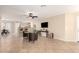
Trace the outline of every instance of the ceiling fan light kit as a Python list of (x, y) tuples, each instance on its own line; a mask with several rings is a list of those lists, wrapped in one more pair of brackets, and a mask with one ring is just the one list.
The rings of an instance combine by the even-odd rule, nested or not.
[(34, 16), (33, 13), (30, 13), (27, 15), (33, 19), (36, 18), (38, 18), (38, 16)]
[(32, 16), (32, 19), (37, 18), (39, 17), (37, 16)]

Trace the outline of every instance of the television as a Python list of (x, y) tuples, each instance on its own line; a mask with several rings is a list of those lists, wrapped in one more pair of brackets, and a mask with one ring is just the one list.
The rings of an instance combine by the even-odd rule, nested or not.
[(48, 28), (48, 22), (44, 22), (42, 23), (41, 24), (41, 28)]

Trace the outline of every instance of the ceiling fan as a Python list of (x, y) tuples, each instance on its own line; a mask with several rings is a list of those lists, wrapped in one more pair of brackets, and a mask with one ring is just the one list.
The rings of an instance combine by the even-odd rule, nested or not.
[(37, 18), (39, 17), (33, 14), (35, 13), (29, 12), (27, 16), (25, 17), (30, 18), (31, 16), (32, 19)]
[(36, 16), (32, 13), (27, 14), (30, 15), (28, 16), (33, 18), (31, 19), (38, 18), (38, 16)]

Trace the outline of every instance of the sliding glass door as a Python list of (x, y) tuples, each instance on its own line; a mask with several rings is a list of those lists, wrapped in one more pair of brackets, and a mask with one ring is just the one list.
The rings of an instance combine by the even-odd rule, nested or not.
[(10, 35), (15, 35), (15, 36), (19, 35), (18, 31), (19, 33), (19, 27), (20, 23), (12, 22), (1, 22), (0, 27), (1, 25), (1, 31), (4, 29), (8, 30), (10, 33)]

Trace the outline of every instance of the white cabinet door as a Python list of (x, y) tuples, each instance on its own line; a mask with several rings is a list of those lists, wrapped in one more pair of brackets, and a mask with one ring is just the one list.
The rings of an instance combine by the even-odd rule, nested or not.
[(76, 23), (76, 40), (79, 41), (79, 16), (77, 16)]

